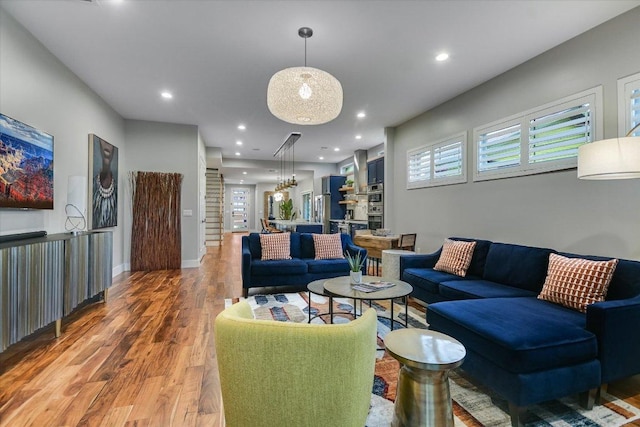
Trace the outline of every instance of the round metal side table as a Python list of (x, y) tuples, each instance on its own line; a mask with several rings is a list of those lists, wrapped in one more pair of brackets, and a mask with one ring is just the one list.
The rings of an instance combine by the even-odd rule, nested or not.
[(466, 355), (466, 351), (463, 345), (453, 338), (438, 332), (427, 330), (410, 328), (392, 331), (387, 334), (384, 339), (385, 346), (390, 355), (400, 362), (401, 366), (399, 374), (392, 427), (408, 426), (432, 426), (453, 427), (454, 423), (448, 376), (449, 371), (461, 365)]

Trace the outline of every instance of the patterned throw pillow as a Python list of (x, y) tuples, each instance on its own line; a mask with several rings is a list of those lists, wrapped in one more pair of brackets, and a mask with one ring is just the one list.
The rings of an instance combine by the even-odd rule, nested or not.
[(290, 233), (274, 233), (270, 234), (259, 234), (260, 239), (262, 254), (261, 260), (276, 260), (291, 259), (290, 252)]
[(600, 301), (604, 301), (606, 294), (618, 261), (614, 259), (606, 261), (595, 261), (578, 258), (569, 258), (550, 253), (548, 271), (543, 288), (538, 298), (563, 305), (563, 306), (585, 312), (588, 305)]
[(314, 242), (315, 254), (315, 259), (319, 260), (322, 259), (343, 259), (344, 255), (342, 249), (341, 235), (336, 233), (337, 234), (312, 234)]
[(465, 277), (467, 270), (470, 266), (476, 242), (474, 241), (471, 242), (457, 241), (446, 239), (445, 240), (440, 256), (433, 270), (444, 271), (458, 276)]

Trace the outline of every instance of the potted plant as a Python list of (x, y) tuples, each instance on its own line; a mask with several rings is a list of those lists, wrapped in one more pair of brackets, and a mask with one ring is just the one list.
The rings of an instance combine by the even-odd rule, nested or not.
[(350, 268), (350, 279), (352, 284), (358, 284), (362, 283), (362, 268), (364, 267), (366, 260), (366, 256), (362, 256), (360, 250), (354, 256), (349, 252), (345, 252), (345, 258), (346, 258)]
[(288, 199), (286, 200), (281, 202), (279, 207), (280, 211), (280, 218), (284, 220), (290, 220), (292, 216), (293, 208), (293, 201), (292, 199)]

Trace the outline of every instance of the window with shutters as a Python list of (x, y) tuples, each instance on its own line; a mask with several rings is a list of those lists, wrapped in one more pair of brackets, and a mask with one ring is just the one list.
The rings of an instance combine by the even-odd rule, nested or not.
[(409, 189), (454, 184), (466, 182), (466, 152), (467, 138), (466, 132), (407, 151), (407, 188)]
[(577, 156), (578, 146), (602, 138), (602, 88), (598, 87), (524, 112), (496, 122), (474, 129), (474, 181), (513, 177), (574, 168), (577, 166)]
[[(623, 137), (632, 129), (640, 123), (640, 73), (618, 80), (618, 113), (619, 119), (618, 136)], [(631, 136), (640, 137), (640, 128), (634, 131)]]

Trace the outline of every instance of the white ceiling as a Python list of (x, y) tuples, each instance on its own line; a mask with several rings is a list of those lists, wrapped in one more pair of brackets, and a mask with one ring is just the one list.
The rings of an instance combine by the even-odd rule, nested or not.
[[(222, 158), (273, 160), (273, 154), (291, 132), (298, 131), (304, 135), (295, 145), (295, 161), (324, 162), (336, 163), (352, 155), (354, 150), (381, 144), (385, 127), (399, 124), (599, 24), (640, 5), (640, 0), (442, 1), (322, 1), (92, 0), (0, 0), (0, 4), (124, 118), (198, 125), (207, 147), (221, 147)], [(265, 103), (268, 79), (280, 69), (304, 64), (304, 41), (296, 33), (301, 26), (311, 27), (315, 33), (308, 41), (308, 65), (328, 71), (341, 81), (345, 93), (342, 114), (331, 123), (317, 126), (295, 126), (281, 121), (270, 114)], [(245, 178), (245, 183), (262, 180), (240, 174), (248, 168), (230, 168), (224, 172), (227, 182)], [(440, 63), (433, 57), (444, 50), (450, 54), (450, 60)], [(169, 89), (175, 97), (170, 101), (162, 100), (160, 91)], [(364, 119), (355, 118), (358, 111), (367, 111)], [(236, 129), (241, 122), (248, 127), (244, 132)]]

